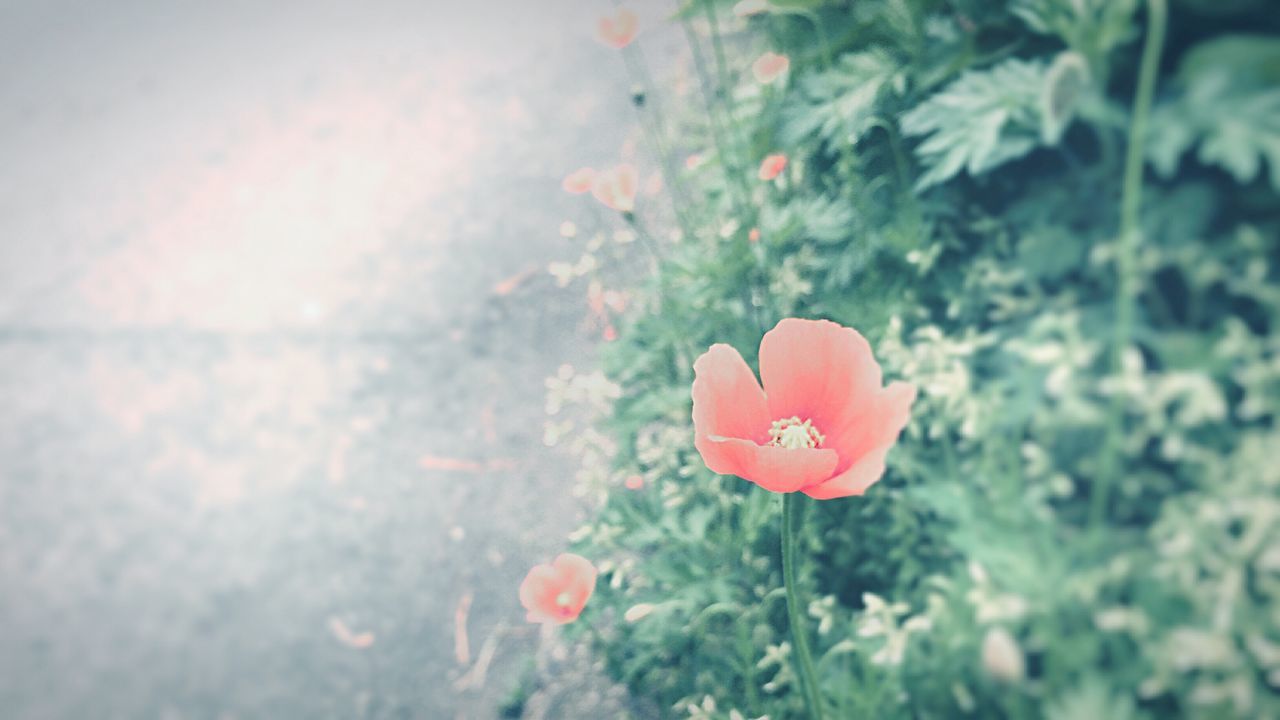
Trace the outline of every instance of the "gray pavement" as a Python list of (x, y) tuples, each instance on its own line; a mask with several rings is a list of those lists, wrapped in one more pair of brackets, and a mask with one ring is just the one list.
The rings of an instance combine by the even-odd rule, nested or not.
[[(579, 165), (610, 163), (632, 130), (622, 63), (590, 38), (593, 19), (608, 3), (579, 0), (512, 2), (79, 2), (0, 0), (0, 716), (7, 718), (489, 718), (526, 665), (537, 632), (524, 625), (515, 590), (527, 567), (556, 554), (584, 511), (570, 495), (570, 460), (541, 446), (543, 379), (562, 363), (589, 364), (594, 337), (580, 291), (558, 290), (544, 266), (580, 252), (556, 231), (563, 219), (582, 219), (582, 200), (561, 193), (559, 178)], [(487, 652), (494, 650), (487, 672), (466, 674)]]

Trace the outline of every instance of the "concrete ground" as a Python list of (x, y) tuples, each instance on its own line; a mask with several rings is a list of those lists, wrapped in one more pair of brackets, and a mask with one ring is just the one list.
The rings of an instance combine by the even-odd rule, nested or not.
[(587, 323), (583, 288), (557, 289), (545, 266), (582, 253), (558, 228), (590, 202), (561, 192), (559, 179), (580, 164), (610, 165), (634, 130), (622, 62), (590, 37), (594, 17), (612, 6), (596, 0), (463, 3), (423, 0), (365, 3), (0, 1), (0, 627), (0, 716), (16, 718), (489, 718), (525, 669), (538, 632), (525, 624), (515, 591), (528, 566), (555, 556), (584, 511), (570, 495), (570, 460), (542, 446), (544, 378), (565, 362), (588, 366), (599, 329)]

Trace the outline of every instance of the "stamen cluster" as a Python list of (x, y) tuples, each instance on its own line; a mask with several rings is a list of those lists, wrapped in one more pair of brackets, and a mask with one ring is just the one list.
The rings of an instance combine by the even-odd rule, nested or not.
[(769, 433), (771, 440), (769, 444), (790, 449), (820, 447), (826, 438), (813, 426), (811, 421), (807, 419), (802, 422), (797, 416), (773, 421)]

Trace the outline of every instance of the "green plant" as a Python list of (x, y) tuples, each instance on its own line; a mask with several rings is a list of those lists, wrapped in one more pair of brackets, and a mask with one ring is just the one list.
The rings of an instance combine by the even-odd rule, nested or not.
[[(682, 151), (702, 153), (707, 161), (682, 175), (689, 223), (677, 241), (655, 232), (660, 273), (646, 280), (600, 361), (610, 389), (582, 406), (578, 425), (556, 437), (583, 457), (580, 490), (600, 502), (598, 513), (572, 537), (576, 551), (600, 561), (602, 583), (590, 607), (611, 673), (670, 714), (718, 718), (803, 716), (786, 616), (776, 499), (741, 480), (708, 472), (693, 447), (689, 392), (692, 360), (714, 342), (728, 342), (752, 363), (762, 333), (784, 316), (823, 317), (861, 329), (890, 377), (915, 383), (921, 394), (885, 479), (863, 497), (817, 503), (803, 524), (796, 580), (808, 604), (821, 694), (833, 717), (1280, 717), (1280, 583), (1274, 454), (1280, 393), (1280, 153), (1276, 80), (1280, 19), (1255, 4), (1174, 3), (1163, 34), (1159, 2), (889, 0), (774, 2), (735, 38), (688, 36), (725, 56), (724, 91), (709, 93), (724, 123), (701, 122), (702, 106), (678, 114)], [(766, 46), (792, 57), (790, 85), (762, 91), (741, 70)], [(772, 184), (742, 177), (767, 152), (787, 153), (788, 171)], [(701, 16), (710, 4), (697, 0), (678, 22)], [(652, 210), (644, 222), (659, 228), (672, 219)], [(812, 44), (814, 22), (823, 26), (827, 46)], [(630, 476), (643, 478), (643, 490), (622, 489)]]

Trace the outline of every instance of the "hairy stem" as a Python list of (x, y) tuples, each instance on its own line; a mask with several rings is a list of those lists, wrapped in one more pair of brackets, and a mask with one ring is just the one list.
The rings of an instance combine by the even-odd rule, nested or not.
[[(1118, 280), (1112, 361), (1113, 373), (1118, 376), (1123, 370), (1123, 356), (1131, 341), (1134, 321), (1138, 274), (1136, 263), (1137, 250), (1142, 238), (1140, 219), (1144, 163), (1143, 159), (1147, 125), (1165, 34), (1167, 15), (1166, 0), (1148, 0), (1147, 31), (1142, 56), (1129, 133), (1123, 180), (1120, 213), (1120, 233), (1117, 246), (1117, 266)], [(1120, 458), (1124, 427), (1124, 396), (1118, 389), (1112, 399), (1102, 462), (1090, 509), (1090, 524), (1096, 531), (1105, 520), (1115, 477), (1121, 464)]]
[(784, 493), (783, 498), (782, 561), (787, 610), (793, 642), (796, 672), (800, 682), (808, 715), (811, 720), (820, 720), (823, 716), (820, 696), (807, 636), (796, 577), (796, 560), (795, 555), (802, 510), (797, 493)]
[(739, 164), (736, 152), (731, 153), (724, 137), (726, 131), (721, 124), (719, 109), (715, 101), (717, 93), (712, 82), (697, 37), (686, 20), (682, 25), (694, 62), (706, 106), (711, 127), (712, 137), (724, 176), (727, 192), (739, 218), (747, 219), (749, 203), (739, 193), (748, 194), (742, 182), (746, 171)]
[[(702, 3), (709, 23), (716, 68), (720, 87), (720, 92), (724, 94), (727, 119), (728, 124), (734, 135), (732, 139), (737, 145), (740, 152), (744, 154), (749, 153), (750, 147), (744, 135), (735, 110), (731, 93), (732, 89), (724, 47), (719, 28), (718, 19), (712, 2), (706, 0)], [(744, 158), (743, 167), (749, 167), (749, 162)], [(746, 182), (746, 178), (740, 178), (741, 182)]]
[(628, 72), (644, 92), (645, 101), (652, 109), (651, 121), (646, 123), (646, 112), (638, 104), (636, 108), (642, 130), (645, 134), (658, 163), (676, 219), (686, 237), (692, 237), (694, 227), (690, 221), (682, 203), (676, 196), (687, 197), (687, 193), (677, 190), (682, 187), (681, 178), (673, 171), (671, 154), (665, 142), (666, 130), (656, 93), (656, 88), (649, 73), (642, 51), (633, 43), (621, 51)]

